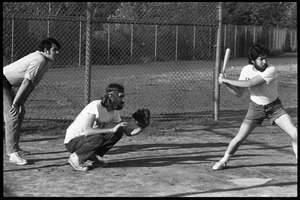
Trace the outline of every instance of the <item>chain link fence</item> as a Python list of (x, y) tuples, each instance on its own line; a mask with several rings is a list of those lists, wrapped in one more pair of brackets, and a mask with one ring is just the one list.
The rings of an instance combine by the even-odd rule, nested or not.
[[(122, 112), (123, 117), (129, 117), (136, 109), (145, 107), (150, 109), (153, 117), (166, 117), (204, 115), (213, 116), (214, 104), (214, 79), (216, 52), (216, 42), (218, 26), (218, 2), (92, 2), (89, 7), (87, 2), (3, 2), (3, 65), (8, 64), (34, 51), (41, 40), (47, 37), (56, 38), (60, 43), (62, 48), (57, 59), (28, 99), (25, 105), (27, 111), (26, 119), (48, 119), (73, 120), (88, 102), (99, 99), (104, 92), (107, 85), (112, 82), (116, 82), (125, 86), (126, 98), (126, 104)], [(224, 41), (224, 46), (239, 50), (232, 55), (241, 56), (247, 51), (246, 46), (241, 47), (238, 39), (234, 39), (232, 44), (229, 38), (233, 33), (228, 25)], [(270, 38), (270, 43), (275, 40)], [(239, 34), (239, 38), (245, 37)]]
[[(126, 105), (122, 112), (125, 117), (129, 115), (138, 108), (145, 107), (151, 109), (153, 117), (155, 117), (194, 113), (210, 113), (213, 109), (213, 78), (217, 24), (217, 3), (203, 2), (98, 2), (93, 2), (89, 11), (86, 2), (3, 2), (3, 57), (6, 65), (34, 51), (41, 40), (47, 37), (54, 37), (60, 42), (62, 47), (58, 58), (46, 74), (40, 84), (33, 92), (26, 103), (27, 119), (74, 119), (85, 105), (85, 94), (90, 92), (90, 101), (99, 99), (104, 92), (107, 85), (113, 81), (124, 85), (126, 93)], [(87, 64), (91, 73), (90, 86), (86, 85)], [(90, 11), (91, 17), (90, 31), (87, 31), (87, 15)], [(91, 40), (88, 46), (87, 39)]]

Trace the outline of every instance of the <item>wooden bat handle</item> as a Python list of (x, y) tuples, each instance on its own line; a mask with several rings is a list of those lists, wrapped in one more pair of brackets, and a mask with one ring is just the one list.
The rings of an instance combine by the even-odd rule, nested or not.
[(225, 53), (223, 65), (222, 72), (223, 75), (225, 72), (226, 67), (230, 56), (231, 50), (228, 48), (227, 48)]

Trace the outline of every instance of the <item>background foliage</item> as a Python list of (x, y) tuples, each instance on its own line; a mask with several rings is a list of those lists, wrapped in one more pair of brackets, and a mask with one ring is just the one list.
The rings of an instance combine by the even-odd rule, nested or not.
[(297, 28), (297, 2), (225, 2), (224, 5), (224, 23), (234, 25), (243, 25), (264, 26), (268, 27), (291, 28)]

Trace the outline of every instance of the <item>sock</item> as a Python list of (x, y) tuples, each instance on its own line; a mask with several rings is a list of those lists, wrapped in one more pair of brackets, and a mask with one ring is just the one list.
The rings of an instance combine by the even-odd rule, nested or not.
[(232, 156), (232, 154), (225, 153), (224, 157), (220, 160), (222, 162), (226, 164)]

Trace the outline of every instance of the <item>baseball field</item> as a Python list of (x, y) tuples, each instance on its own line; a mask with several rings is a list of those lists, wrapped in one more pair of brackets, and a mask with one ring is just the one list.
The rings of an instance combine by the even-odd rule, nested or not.
[[(3, 137), (3, 197), (10, 197), (211, 197), (298, 197), (297, 164), (291, 145), (291, 141), (286, 133), (276, 126), (271, 126), (267, 120), (253, 131), (229, 163), (226, 169), (219, 171), (212, 171), (212, 165), (223, 156), (229, 142), (237, 132), (245, 114), (245, 110), (232, 107), (232, 111), (221, 112), (219, 121), (215, 121), (211, 118), (198, 116), (198, 117), (168, 119), (164, 118), (153, 118), (148, 128), (138, 136), (132, 137), (123, 137), (104, 157), (105, 165), (93, 167), (87, 172), (75, 171), (68, 162), (69, 155), (63, 143), (65, 131), (71, 122), (55, 121), (25, 121), (22, 128), (20, 143), (21, 148), (28, 150), (32, 153), (23, 157), (29, 161), (29, 165), (19, 166), (10, 164), (6, 155), (4, 136)], [(297, 73), (297, 55), (275, 59), (278, 63), (272, 62), (278, 70), (280, 78), (279, 91), (284, 106), (298, 127), (298, 108), (294, 101), (298, 101), (297, 90), (298, 86)], [(238, 74), (242, 66), (237, 65), (238, 61), (230, 60), (228, 73)], [(221, 86), (222, 93), (227, 93), (226, 88)], [(240, 104), (248, 104), (240, 98)]]

